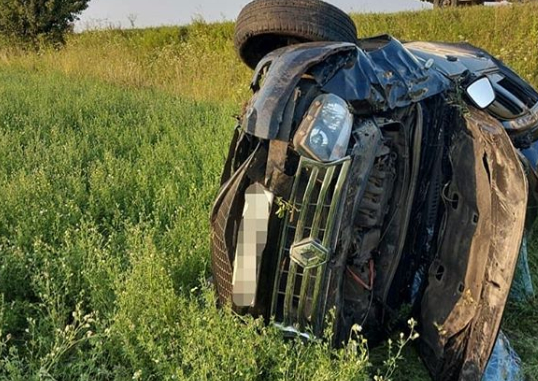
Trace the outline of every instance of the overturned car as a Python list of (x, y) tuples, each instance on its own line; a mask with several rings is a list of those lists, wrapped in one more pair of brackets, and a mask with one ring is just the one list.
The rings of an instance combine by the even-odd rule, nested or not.
[(213, 277), (220, 303), (230, 303), (237, 312), (262, 316), (290, 332), (321, 335), (330, 310), (335, 310), (334, 345), (345, 343), (354, 324), (361, 325), (370, 341), (382, 340), (399, 321), (413, 315), (420, 322), (420, 350), (434, 380), (480, 380), (494, 345), (514, 273), (526, 219), (528, 184), (536, 181), (533, 165), (522, 153), (531, 152), (538, 128), (538, 94), (507, 67), (483, 51), (466, 44), (402, 43), (388, 35), (356, 40), (353, 22), (341, 11), (318, 0), (300, 0), (290, 3), (274, 0), (256, 0), (244, 9), (237, 22), (236, 44), (242, 60), (255, 69), (251, 87), (254, 93), (235, 131), (211, 217)]

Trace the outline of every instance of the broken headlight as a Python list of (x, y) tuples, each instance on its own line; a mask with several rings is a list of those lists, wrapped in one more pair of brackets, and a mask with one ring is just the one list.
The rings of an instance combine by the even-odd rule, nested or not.
[(333, 94), (324, 94), (317, 97), (313, 102), (307, 114), (301, 123), (294, 137), (293, 141), (295, 148), (300, 154), (322, 162), (329, 162), (341, 159), (345, 156), (351, 133), (353, 121), (353, 117), (346, 102), (341, 98)]

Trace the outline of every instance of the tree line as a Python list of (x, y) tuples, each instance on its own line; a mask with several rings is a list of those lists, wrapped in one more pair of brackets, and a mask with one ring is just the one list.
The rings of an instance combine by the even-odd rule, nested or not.
[(0, 34), (10, 42), (37, 47), (43, 44), (61, 46), (65, 41), (66, 34), (72, 31), (74, 22), (79, 19), (80, 14), (88, 7), (89, 0), (0, 0)]

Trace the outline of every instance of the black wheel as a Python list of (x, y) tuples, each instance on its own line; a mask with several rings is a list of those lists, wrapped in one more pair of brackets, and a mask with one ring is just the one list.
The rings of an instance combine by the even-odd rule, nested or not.
[(268, 53), (278, 48), (296, 43), (316, 41), (339, 41), (357, 43), (357, 31), (354, 22), (346, 13), (332, 5), (319, 0), (255, 0), (245, 6), (239, 15), (236, 24), (234, 41), (236, 50), (241, 59), (251, 68), (255, 68), (256, 64)]
[(440, 8), (454, 6), (458, 6), (460, 5), (460, 1), (456, 0), (434, 0), (433, 4), (435, 8)]
[(433, 4), (435, 8), (451, 7), (464, 6), (483, 5), (484, 4), (484, 0), (433, 0)]

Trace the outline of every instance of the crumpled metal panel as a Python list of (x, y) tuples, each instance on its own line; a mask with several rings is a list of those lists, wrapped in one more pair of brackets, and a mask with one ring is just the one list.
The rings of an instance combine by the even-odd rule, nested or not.
[[(389, 36), (380, 36), (375, 39), (380, 43), (380, 47), (367, 52), (353, 44), (347, 43), (321, 42), (294, 45), (277, 50), (268, 55), (258, 64), (251, 86), (256, 93), (250, 103), (245, 116), (243, 126), (244, 131), (262, 139), (276, 139), (287, 103), (302, 76), (308, 72), (324, 92), (336, 94), (349, 102), (366, 102), (373, 110), (381, 111), (403, 107), (440, 93), (450, 88), (451, 82), (437, 71), (425, 68), (399, 41)], [(265, 80), (261, 86), (262, 76)]]
[(254, 90), (258, 90), (265, 68), (269, 68), (265, 76), (265, 81), (262, 86), (252, 99), (245, 115), (243, 127), (244, 131), (262, 139), (276, 139), (283, 119), (283, 115), (287, 104), (302, 75), (312, 66), (325, 60), (332, 55), (349, 52), (356, 50), (356, 45), (349, 43), (341, 43), (316, 42), (294, 45), (276, 50), (262, 59), (257, 66), (251, 86)]
[(352, 103), (365, 101), (376, 111), (383, 111), (400, 107), (404, 107), (440, 93), (448, 89), (451, 85), (450, 81), (434, 69), (427, 69), (396, 39), (386, 35), (362, 41), (365, 46), (374, 41), (377, 47), (369, 51), (358, 49), (356, 61), (353, 66), (342, 69), (323, 87), (323, 91), (333, 93)]
[(499, 327), (516, 265), (524, 227), (527, 198), (527, 182), (521, 164), (508, 136), (500, 123), (483, 112), (472, 109), (466, 116), (467, 128), (455, 133), (450, 148), (453, 176), (452, 181), (445, 187), (444, 198), (446, 210), (443, 237), (438, 255), (432, 264), (428, 278), (428, 286), (423, 297), (421, 311), (423, 353), (426, 363), (436, 380), (479, 380), (491, 353)]
[(415, 55), (426, 61), (430, 59), (434, 60), (435, 68), (450, 77), (456, 77), (462, 75), (466, 70), (476, 75), (499, 71), (498, 67), (489, 56), (487, 56), (477, 49), (473, 50), (471, 46), (462, 47), (461, 45), (445, 43), (421, 42), (411, 42), (405, 44), (405, 47), (411, 51)]

